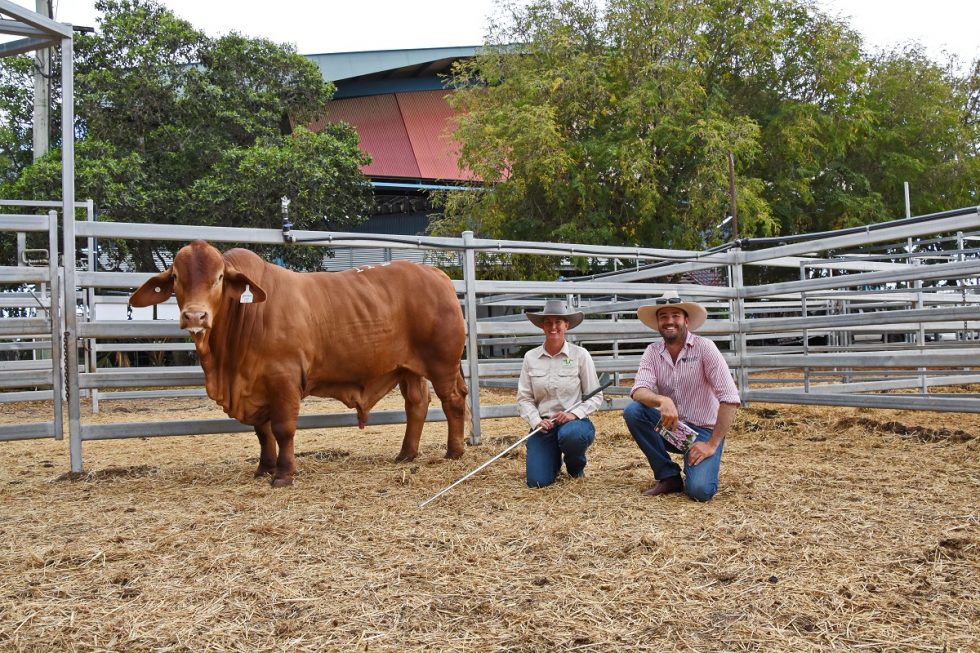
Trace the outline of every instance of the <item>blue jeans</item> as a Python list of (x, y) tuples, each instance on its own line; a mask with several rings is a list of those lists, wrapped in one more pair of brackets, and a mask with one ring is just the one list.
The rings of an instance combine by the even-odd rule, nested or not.
[[(670, 453), (683, 453), (665, 440), (655, 429), (661, 417), (660, 410), (633, 401), (624, 410), (624, 419), (631, 434), (646, 457), (657, 481), (679, 476), (681, 472), (679, 465), (671, 459)], [(724, 442), (722, 441), (713, 455), (694, 466), (689, 465), (686, 454), (684, 458), (684, 491), (691, 498), (698, 501), (709, 501), (718, 490), (718, 477)], [(688, 425), (698, 433), (697, 442), (708, 442), (712, 431), (695, 425)]]
[(575, 477), (583, 476), (587, 461), (586, 451), (595, 439), (595, 428), (589, 419), (575, 419), (550, 430), (537, 433), (527, 440), (526, 473), (527, 487), (538, 488), (552, 484), (556, 479), (562, 465), (562, 458), (570, 476)]

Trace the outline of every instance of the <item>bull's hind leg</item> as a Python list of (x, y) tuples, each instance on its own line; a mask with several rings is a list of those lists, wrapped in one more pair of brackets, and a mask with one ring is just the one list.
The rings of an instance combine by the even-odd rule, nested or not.
[(277, 450), (275, 437), (273, 433), (271, 423), (266, 422), (254, 427), (260, 446), (260, 451), (259, 464), (254, 474), (255, 478), (275, 474), (277, 466), (276, 459)]
[(448, 429), (448, 436), (446, 458), (455, 459), (462, 456), (465, 448), (464, 435), (467, 407), (466, 397), (468, 393), (466, 382), (458, 365), (452, 369), (450, 373), (432, 379), (433, 387), (441, 402), (443, 410), (447, 417)]
[(399, 387), (405, 401), (406, 417), (406, 430), (401, 449), (395, 460), (397, 462), (414, 460), (418, 453), (419, 444), (429, 405), (430, 395), (427, 381), (422, 376), (406, 371), (402, 375), (399, 381)]

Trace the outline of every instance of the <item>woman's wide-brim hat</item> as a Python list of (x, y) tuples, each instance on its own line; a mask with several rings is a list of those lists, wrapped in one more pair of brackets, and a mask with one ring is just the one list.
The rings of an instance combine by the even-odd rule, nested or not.
[(569, 310), (565, 302), (559, 299), (547, 299), (543, 311), (532, 313), (526, 313), (526, 317), (537, 327), (541, 327), (545, 317), (560, 317), (568, 322), (568, 330), (580, 325), (584, 318), (583, 312)]
[(688, 330), (694, 331), (702, 326), (708, 316), (705, 308), (696, 302), (687, 302), (682, 300), (676, 291), (666, 291), (661, 297), (656, 299), (654, 304), (642, 306), (637, 309), (637, 314), (642, 323), (654, 330), (659, 330), (657, 312), (661, 309), (669, 307), (683, 310), (688, 315)]

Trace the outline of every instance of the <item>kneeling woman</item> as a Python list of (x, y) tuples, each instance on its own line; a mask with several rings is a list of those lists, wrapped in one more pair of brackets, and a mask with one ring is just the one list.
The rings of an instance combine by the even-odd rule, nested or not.
[(525, 353), (518, 388), (517, 401), (521, 417), (527, 421), (532, 430), (541, 427), (541, 431), (527, 441), (526, 480), (529, 487), (543, 487), (554, 483), (564, 461), (568, 474), (573, 477), (583, 476), (587, 460), (586, 451), (595, 439), (595, 428), (587, 416), (601, 407), (602, 393), (597, 394), (571, 411), (564, 410), (580, 402), (584, 394), (600, 385), (591, 355), (583, 348), (565, 341), (565, 332), (579, 325), (583, 319), (583, 313), (570, 311), (560, 299), (547, 300), (543, 312), (525, 314), (527, 318), (544, 332), (544, 344)]

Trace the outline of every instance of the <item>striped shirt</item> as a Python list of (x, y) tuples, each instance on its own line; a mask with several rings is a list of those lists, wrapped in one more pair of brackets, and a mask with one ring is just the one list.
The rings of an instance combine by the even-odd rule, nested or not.
[(740, 398), (729, 368), (717, 346), (710, 340), (689, 332), (684, 347), (674, 362), (663, 341), (650, 344), (643, 353), (630, 395), (640, 388), (647, 388), (656, 394), (670, 398), (677, 407), (680, 421), (712, 430), (716, 423), (720, 403), (740, 404)]
[[(536, 428), (543, 418), (550, 418), (582, 400), (582, 395), (598, 387), (599, 383), (594, 363), (589, 351), (566, 341), (560, 351), (554, 357), (546, 352), (543, 345), (530, 350), (525, 354), (518, 385), (517, 402), (520, 415), (532, 428)], [(601, 406), (602, 396), (601, 392), (571, 411), (580, 419), (595, 411)]]

